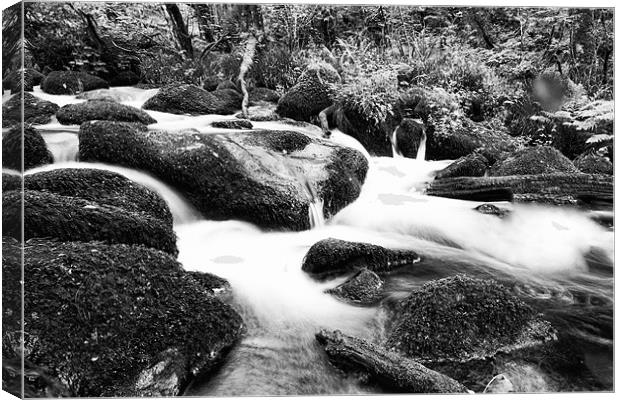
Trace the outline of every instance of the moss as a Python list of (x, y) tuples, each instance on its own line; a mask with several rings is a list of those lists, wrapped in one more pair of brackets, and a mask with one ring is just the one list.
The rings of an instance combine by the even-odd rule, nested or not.
[(24, 170), (43, 165), (48, 164), (53, 162), (53, 157), (47, 148), (46, 144), (40, 133), (35, 128), (19, 124), (12, 127), (2, 140), (2, 161), (3, 167), (13, 169), (18, 171), (22, 171), (22, 141), (23, 143), (23, 156), (24, 154), (23, 164)]
[(138, 122), (147, 125), (156, 123), (157, 121), (145, 112), (137, 108), (112, 101), (104, 100), (90, 100), (85, 102), (74, 104), (68, 104), (59, 109), (56, 115), (58, 120), (62, 124), (74, 124), (78, 125), (90, 120), (107, 120), (131, 122)]
[(20, 225), (20, 212), (23, 198), (24, 213), (23, 217), (24, 229), (24, 239), (37, 238), (53, 238), (63, 241), (89, 241), (98, 240), (110, 243), (140, 244), (177, 255), (176, 236), (169, 224), (144, 212), (131, 211), (102, 202), (32, 190), (25, 190), (24, 192), (14, 191), (3, 193), (2, 217), (5, 235), (19, 239), (21, 235)]
[(533, 310), (502, 285), (492, 280), (471, 279), (463, 274), (427, 283), (404, 300), (396, 317), (395, 324), (388, 338), (387, 345), (408, 356), (420, 359), (465, 359), (490, 348), (495, 349), (512, 341), (533, 317)]
[(441, 179), (466, 176), (473, 177), (479, 177), (485, 175), (489, 162), (487, 158), (482, 154), (476, 152), (466, 156), (461, 157), (436, 174), (436, 179)]
[(368, 161), (363, 154), (351, 148), (342, 147), (337, 149), (332, 161), (326, 167), (328, 174), (328, 179), (322, 182), (320, 189), (324, 203), (323, 202), (325, 218), (329, 218), (333, 216), (347, 205), (353, 202), (359, 197), (368, 169)]
[(495, 163), (489, 170), (489, 175), (494, 176), (522, 175), (552, 173), (575, 173), (579, 172), (570, 160), (560, 153), (557, 149), (547, 146), (537, 146), (522, 149)]
[(410, 158), (416, 158), (420, 143), (423, 137), (424, 129), (424, 124), (410, 118), (404, 118), (400, 123), (396, 132), (396, 140), (398, 145), (398, 149), (403, 156)]
[(377, 303), (381, 298), (383, 286), (383, 281), (373, 272), (367, 269), (362, 269), (342, 284), (335, 288), (329, 289), (326, 292), (351, 303), (363, 305), (371, 305)]
[(107, 245), (99, 243), (62, 243), (45, 240), (29, 240), (25, 245), (25, 318), (27, 334), (35, 345), (27, 347), (28, 361), (46, 368), (50, 373), (68, 386), (74, 396), (131, 396), (154, 395), (137, 382), (142, 372), (158, 363), (164, 356), (182, 362), (179, 366), (178, 384), (175, 380), (158, 382), (166, 390), (158, 395), (179, 395), (195, 373), (209, 372), (226, 350), (239, 339), (243, 327), (241, 318), (232, 308), (221, 302), (182, 269), (178, 262), (168, 254), (139, 246), (119, 245)]
[[(51, 117), (58, 111), (59, 106), (51, 102), (40, 99), (28, 92), (23, 92), (23, 114), (24, 122), (28, 124), (46, 124), (51, 122)], [(18, 124), (22, 121), (22, 101), (21, 94), (18, 93), (12, 96), (2, 107), (2, 123), (5, 128)]]
[(228, 90), (230, 89), (235, 91), (239, 93), (240, 91), (236, 84), (230, 80), (226, 80), (219, 82), (215, 89), (216, 91), (221, 90)]
[[(7, 75), (5, 79), (2, 82), (3, 91), (10, 90), (12, 94), (16, 94), (22, 90), (22, 76), (21, 71), (17, 70), (18, 71), (13, 71)], [(24, 85), (23, 87), (24, 91), (33, 91), (33, 87), (41, 84), (45, 76), (36, 70), (31, 68), (24, 68), (23, 79)]]
[(215, 75), (211, 75), (211, 76), (206, 77), (204, 81), (203, 88), (204, 89), (210, 92), (215, 91), (220, 83), (222, 83), (222, 79)]
[(589, 153), (580, 156), (574, 160), (574, 164), (580, 171), (584, 173), (595, 174), (606, 174), (613, 175), (614, 170), (613, 165), (610, 160), (605, 157), (595, 154)]
[(2, 173), (2, 191), (4, 192), (12, 190), (21, 190), (22, 184), (22, 179), (20, 175), (14, 174)]
[(83, 72), (67, 71), (51, 71), (41, 83), (41, 88), (44, 92), (52, 94), (75, 94), (80, 92), (104, 88), (109, 88), (109, 84), (104, 80), (98, 77)]
[(289, 153), (302, 150), (313, 141), (308, 136), (302, 133), (294, 131), (257, 131), (252, 133), (252, 136), (249, 136), (247, 142), (259, 146), (264, 146), (274, 151)]
[(353, 137), (359, 141), (370, 154), (377, 156), (392, 156), (392, 145), (390, 140), (390, 136), (398, 124), (396, 120), (392, 115), (378, 123), (368, 120), (365, 115), (360, 114), (356, 109), (344, 109), (338, 110), (336, 118), (336, 126), (343, 132)]
[(243, 98), (243, 95), (235, 89), (219, 89), (211, 93), (218, 98), (221, 104), (221, 108), (231, 111), (225, 114), (231, 114), (238, 110), (240, 110)]
[(216, 114), (231, 114), (240, 108), (237, 104), (237, 100), (233, 99), (231, 94), (227, 92), (216, 95), (215, 92), (209, 92), (194, 85), (186, 84), (179, 85), (173, 84), (160, 89), (157, 94), (149, 99), (143, 104), (142, 108), (150, 110), (158, 111), (176, 114), (189, 114), (193, 115)]

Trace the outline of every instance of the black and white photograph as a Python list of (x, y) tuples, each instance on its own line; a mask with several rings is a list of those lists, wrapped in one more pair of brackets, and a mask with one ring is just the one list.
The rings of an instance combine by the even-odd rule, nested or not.
[(248, 2), (58, 1), (38, 0), (2, 4), (2, 386), (7, 398), (337, 396), (532, 394), (614, 392), (614, 179), (615, 7), (613, 2), (572, 5), (382, 2)]

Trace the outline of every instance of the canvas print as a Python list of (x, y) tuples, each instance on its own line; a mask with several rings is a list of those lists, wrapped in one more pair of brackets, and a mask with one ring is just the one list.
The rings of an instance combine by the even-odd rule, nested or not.
[(18, 397), (76, 397), (341, 395), (348, 394), (610, 392), (614, 391), (614, 8), (435, 7), (408, 5), (191, 3), (47, 1), (15, 3), (2, 12), (2, 389)]

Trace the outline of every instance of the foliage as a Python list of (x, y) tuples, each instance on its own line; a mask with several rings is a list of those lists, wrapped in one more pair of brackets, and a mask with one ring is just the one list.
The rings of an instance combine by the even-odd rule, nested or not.
[(366, 77), (360, 79), (343, 86), (337, 97), (337, 100), (345, 110), (353, 111), (355, 115), (359, 115), (364, 117), (368, 121), (378, 125), (389, 117), (394, 115), (394, 111), (393, 106), (398, 98), (398, 90), (394, 74), (390, 72), (382, 72)]

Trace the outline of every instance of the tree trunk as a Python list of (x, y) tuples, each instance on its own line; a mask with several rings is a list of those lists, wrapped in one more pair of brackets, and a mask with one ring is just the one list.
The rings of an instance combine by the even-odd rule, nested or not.
[(215, 38), (212, 27), (214, 23), (214, 18), (212, 6), (211, 4), (190, 4), (194, 10), (197, 19), (200, 32), (202, 37), (206, 42), (211, 43), (215, 41)]
[(172, 25), (174, 34), (178, 42), (181, 49), (185, 51), (187, 57), (192, 58), (194, 55), (192, 42), (188, 30), (187, 26), (184, 21), (181, 12), (176, 4), (165, 4), (166, 10), (171, 20)]
[(475, 12), (471, 12), (471, 17), (475, 24), (477, 29), (481, 35), (484, 41), (486, 46), (489, 50), (494, 48), (494, 44), (492, 40), (485, 30), (484, 25), (477, 15), (476, 16)]
[(246, 45), (243, 58), (241, 64), (238, 78), (243, 96), (242, 105), (242, 113), (245, 119), (248, 115), (248, 111), (247, 109), (249, 101), (249, 95), (245, 79), (245, 75), (252, 66), (258, 40), (253, 34), (250, 34), (247, 39)]

